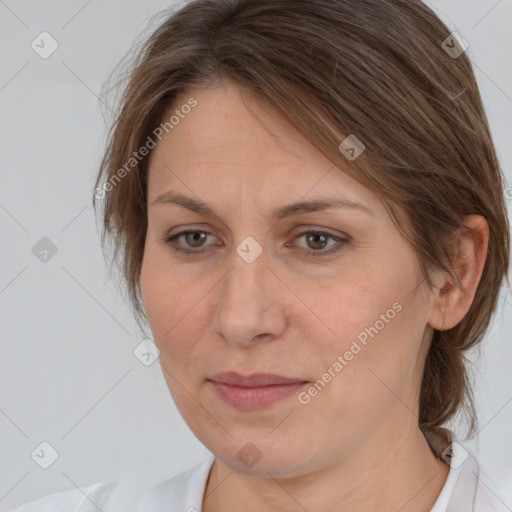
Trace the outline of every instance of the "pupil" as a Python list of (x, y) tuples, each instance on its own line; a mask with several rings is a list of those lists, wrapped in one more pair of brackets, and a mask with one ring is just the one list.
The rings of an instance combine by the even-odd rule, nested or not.
[[(194, 242), (199, 242), (203, 241), (200, 239), (204, 238), (205, 233), (200, 232), (202, 233), (192, 232), (194, 233), (188, 233), (188, 236), (192, 238), (191, 239), (192, 243), (190, 245), (194, 246)], [(198, 245), (200, 246), (200, 242)]]
[(316, 243), (318, 243), (318, 239), (320, 239), (320, 246), (312, 247), (313, 248), (321, 249), (323, 245), (325, 242), (325, 236), (324, 236), (320, 234), (316, 234), (312, 235), (309, 235), (309, 240), (313, 239), (313, 245)]

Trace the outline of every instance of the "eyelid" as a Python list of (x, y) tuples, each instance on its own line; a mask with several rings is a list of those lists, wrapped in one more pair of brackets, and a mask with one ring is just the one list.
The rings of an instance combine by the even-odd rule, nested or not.
[(326, 228), (314, 225), (301, 225), (294, 228), (290, 231), (294, 234), (303, 234), (309, 232), (316, 232), (329, 235), (335, 238), (349, 238), (349, 236), (341, 232), (336, 232), (338, 233), (331, 232), (329, 228)]
[[(171, 244), (171, 242), (176, 242), (182, 237), (188, 233), (204, 233), (208, 236), (216, 238), (211, 232), (205, 229), (190, 228), (186, 228), (181, 230), (174, 233), (170, 232), (159, 239), (161, 242)], [(192, 248), (193, 252), (199, 252), (202, 248), (209, 247), (213, 245), (220, 245), (217, 243), (213, 243), (207, 246), (203, 246), (195, 250)]]

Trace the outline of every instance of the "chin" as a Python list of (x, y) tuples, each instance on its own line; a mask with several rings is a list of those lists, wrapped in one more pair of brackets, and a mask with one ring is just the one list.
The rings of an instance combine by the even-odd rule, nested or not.
[(273, 440), (271, 439), (272, 433), (267, 439), (266, 435), (242, 436), (235, 436), (229, 440), (229, 446), (207, 446), (214, 455), (233, 471), (249, 475), (269, 477), (269, 473), (274, 477), (296, 477), (306, 471), (306, 467), (313, 457), (304, 452), (305, 443), (301, 442), (294, 442), (288, 437), (287, 442), (283, 442), (282, 438), (277, 437)]

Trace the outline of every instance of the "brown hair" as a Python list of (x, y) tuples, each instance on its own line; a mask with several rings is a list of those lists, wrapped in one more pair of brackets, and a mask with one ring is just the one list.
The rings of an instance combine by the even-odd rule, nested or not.
[[(459, 287), (450, 251), (453, 233), (464, 227), (463, 215), (482, 214), (491, 226), (486, 263), (474, 300), (464, 319), (452, 329), (434, 331), (425, 366), (419, 401), (419, 426), (437, 456), (446, 441), (443, 425), (463, 408), (469, 420), (469, 435), (475, 434), (476, 420), (465, 352), (482, 340), (497, 304), (501, 283), (509, 268), (509, 228), (502, 188), (502, 176), (479, 91), (467, 54), (451, 55), (444, 44), (451, 32), (433, 11), (418, 0), (195, 0), (169, 15), (141, 46), (114, 88), (125, 82), (95, 186), (94, 209), (98, 199), (103, 199), (102, 244), (105, 254), (108, 240), (112, 243), (112, 268), (120, 268), (137, 321), (146, 321), (140, 289), (140, 274), (147, 224), (147, 158), (136, 153), (151, 140), (175, 98), (193, 86), (207, 87), (225, 79), (259, 95), (285, 115), (310, 142), (344, 171), (377, 194), (419, 258), (424, 278), (430, 286), (429, 269), (438, 268), (450, 272)], [(337, 147), (349, 134), (355, 134), (367, 147), (360, 157), (350, 162)], [(405, 212), (407, 222), (403, 223), (399, 211)]]

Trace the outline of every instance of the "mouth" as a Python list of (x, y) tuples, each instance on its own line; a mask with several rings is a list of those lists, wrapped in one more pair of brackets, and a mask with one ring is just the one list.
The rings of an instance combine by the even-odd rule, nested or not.
[(286, 398), (293, 394), (310, 382), (299, 378), (290, 378), (274, 374), (258, 373), (246, 376), (233, 372), (222, 372), (208, 379), (220, 398), (235, 408), (242, 410), (251, 410), (266, 407)]

